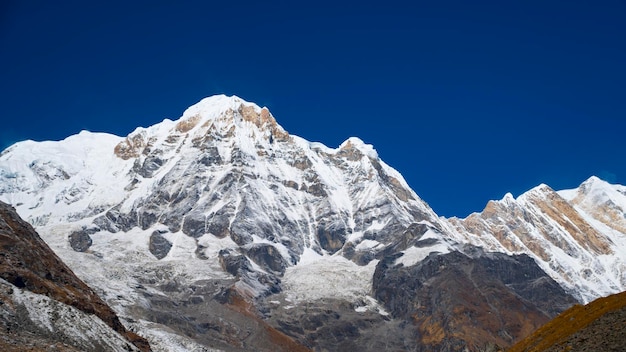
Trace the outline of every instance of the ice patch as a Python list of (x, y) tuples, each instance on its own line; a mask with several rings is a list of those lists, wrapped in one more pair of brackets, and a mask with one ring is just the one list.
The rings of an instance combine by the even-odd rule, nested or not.
[(369, 311), (372, 311), (384, 316), (388, 316), (389, 314), (379, 303), (377, 300), (372, 297), (368, 295), (364, 297), (363, 298), (362, 305), (360, 306), (356, 306), (354, 310), (357, 312), (362, 313)]
[(380, 245), (381, 245), (381, 243), (377, 241), (373, 240), (368, 240), (366, 239), (359, 243), (355, 248), (357, 250), (364, 250), (374, 248)]
[(361, 267), (341, 256), (315, 256), (305, 251), (303, 258), (297, 265), (287, 269), (283, 278), (284, 290), (285, 294), (292, 302), (313, 301), (325, 298), (331, 298), (344, 299), (350, 301), (366, 296), (371, 290), (372, 279), (378, 260), (374, 260), (367, 265)]
[(441, 254), (449, 253), (450, 251), (447, 245), (441, 244), (439, 243), (431, 247), (420, 248), (418, 247), (411, 247), (401, 253), (405, 254), (401, 258), (396, 259), (395, 264), (402, 264), (407, 267), (415, 265), (425, 259), (429, 254), (434, 253), (443, 253)]
[(413, 246), (401, 252), (404, 255), (396, 259), (395, 263), (396, 265), (401, 264), (408, 267), (415, 265), (425, 259), (430, 253), (440, 253), (445, 254), (451, 251), (450, 247), (447, 243), (443, 242), (439, 233), (429, 229), (420, 239), (421, 241), (429, 239), (434, 239), (438, 241), (431, 246), (419, 247)]

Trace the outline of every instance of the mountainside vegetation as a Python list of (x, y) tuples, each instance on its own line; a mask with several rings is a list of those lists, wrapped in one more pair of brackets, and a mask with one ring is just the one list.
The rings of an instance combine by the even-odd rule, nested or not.
[(586, 305), (576, 305), (565, 311), (508, 350), (510, 352), (550, 352), (573, 351), (624, 351), (626, 347), (626, 291), (606, 297), (600, 298)]

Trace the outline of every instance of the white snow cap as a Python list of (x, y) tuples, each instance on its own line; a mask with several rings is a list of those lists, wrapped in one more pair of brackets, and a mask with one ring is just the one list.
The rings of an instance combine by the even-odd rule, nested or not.
[(217, 115), (229, 109), (236, 110), (240, 105), (253, 106), (257, 110), (262, 110), (259, 106), (253, 103), (248, 102), (237, 96), (228, 96), (221, 94), (204, 98), (197, 103), (191, 106), (185, 110), (182, 116), (183, 119), (196, 115), (200, 115), (204, 116), (211, 115)]
[(580, 185), (579, 188), (583, 193), (587, 193), (596, 188), (599, 188), (610, 187), (609, 183), (601, 179), (596, 176), (591, 176)]
[(360, 138), (356, 137), (350, 137), (339, 146), (339, 150), (350, 145), (357, 149), (370, 158), (374, 159), (378, 159), (378, 155), (376, 151), (372, 145), (364, 143)]
[(515, 201), (515, 199), (511, 192), (507, 192), (502, 199), (502, 203), (503, 202), (507, 204), (514, 203)]

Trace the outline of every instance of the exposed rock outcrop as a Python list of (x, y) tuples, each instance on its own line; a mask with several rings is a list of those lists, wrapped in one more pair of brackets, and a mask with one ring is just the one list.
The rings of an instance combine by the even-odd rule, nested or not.
[(456, 351), (468, 347), (472, 350), (479, 350), (493, 343), (505, 348), (543, 324), (551, 318), (576, 302), (572, 297), (565, 293), (561, 287), (541, 270), (532, 259), (524, 255), (511, 257), (500, 253), (485, 253), (477, 249), (472, 256), (458, 252), (443, 254), (431, 254), (416, 265), (407, 267), (401, 264), (394, 264), (399, 255), (387, 257), (378, 264), (373, 281), (373, 294), (393, 316), (412, 323), (417, 331), (418, 350), (429, 351)]
[(160, 231), (155, 231), (150, 235), (149, 249), (152, 254), (158, 259), (162, 259), (166, 257), (172, 247), (172, 243), (165, 238)]
[(90, 232), (86, 229), (80, 229), (82, 230), (72, 232), (68, 238), (70, 244), (73, 249), (78, 252), (85, 252), (91, 246), (93, 242), (90, 236)]

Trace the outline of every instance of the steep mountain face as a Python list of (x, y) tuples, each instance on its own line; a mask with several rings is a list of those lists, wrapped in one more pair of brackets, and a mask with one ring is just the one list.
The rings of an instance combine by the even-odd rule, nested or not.
[[(196, 348), (276, 350), (312, 349), (407, 350), (431, 349), (452, 350), (463, 344), (478, 348), (491, 344), (508, 345), (572, 304), (571, 294), (581, 302), (625, 288), (624, 189), (593, 178), (577, 190), (555, 192), (544, 186), (519, 197), (489, 203), (484, 212), (464, 219), (441, 219), (406, 183), (400, 174), (379, 159), (372, 147), (353, 137), (335, 149), (288, 134), (267, 110), (235, 97), (209, 97), (186, 110), (180, 119), (138, 129), (125, 138), (83, 131), (60, 142), (19, 142), (0, 154), (0, 198), (14, 206), (81, 278), (98, 291), (128, 325), (147, 336), (155, 350), (188, 350)], [(449, 319), (458, 313), (467, 318)]]
[(9, 205), (0, 202), (0, 271), (0, 322), (2, 326), (0, 344), (3, 350), (23, 350), (26, 346), (38, 350), (46, 350), (52, 345), (61, 350), (82, 350), (149, 351), (150, 347), (146, 340), (125, 329), (114, 312), (58, 258), (36, 233), (32, 227), (23, 221)]

